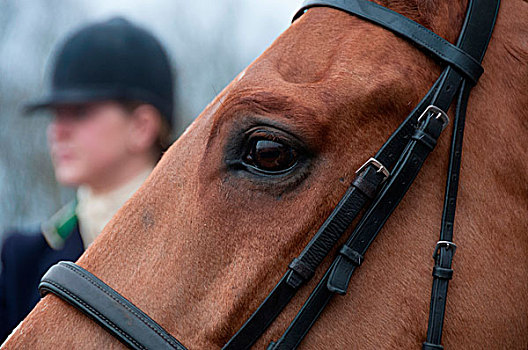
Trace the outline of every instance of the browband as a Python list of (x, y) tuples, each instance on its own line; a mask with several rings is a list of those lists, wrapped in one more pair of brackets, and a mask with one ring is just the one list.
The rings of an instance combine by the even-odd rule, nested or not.
[(373, 22), (383, 27), (404, 37), (443, 61), (458, 69), (464, 75), (471, 80), (473, 84), (476, 84), (483, 71), (479, 61), (466, 52), (419, 24), (396, 12), (370, 1), (362, 0), (308, 0), (303, 3), (301, 9), (294, 15), (293, 22), (307, 10), (314, 7), (330, 7)]

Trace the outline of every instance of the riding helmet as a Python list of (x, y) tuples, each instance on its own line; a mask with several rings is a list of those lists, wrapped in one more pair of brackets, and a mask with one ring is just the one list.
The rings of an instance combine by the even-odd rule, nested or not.
[(32, 110), (66, 104), (106, 100), (138, 101), (150, 104), (157, 108), (172, 127), (173, 101), (173, 78), (168, 57), (160, 42), (149, 32), (125, 19), (118, 17), (99, 23), (92, 24), (77, 31), (66, 40), (59, 50), (54, 63), (50, 93), (41, 100), (29, 105), (27, 109)]

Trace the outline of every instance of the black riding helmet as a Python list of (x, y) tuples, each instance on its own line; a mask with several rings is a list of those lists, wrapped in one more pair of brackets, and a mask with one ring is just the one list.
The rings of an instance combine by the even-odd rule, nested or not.
[(122, 18), (114, 18), (107, 21), (90, 25), (81, 29), (68, 38), (59, 50), (54, 63), (51, 89), (50, 93), (41, 100), (29, 105), (27, 109), (32, 110), (66, 104), (105, 100), (139, 101), (151, 104), (159, 110), (165, 120), (172, 126), (173, 102), (173, 78), (168, 57), (160, 43), (151, 33)]

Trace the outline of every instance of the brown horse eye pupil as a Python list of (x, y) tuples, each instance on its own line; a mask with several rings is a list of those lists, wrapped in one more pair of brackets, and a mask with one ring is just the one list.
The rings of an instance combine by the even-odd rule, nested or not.
[(268, 171), (278, 171), (285, 170), (293, 166), (296, 160), (296, 152), (290, 147), (281, 143), (270, 140), (261, 139), (253, 142), (245, 160), (249, 164), (261, 170)]

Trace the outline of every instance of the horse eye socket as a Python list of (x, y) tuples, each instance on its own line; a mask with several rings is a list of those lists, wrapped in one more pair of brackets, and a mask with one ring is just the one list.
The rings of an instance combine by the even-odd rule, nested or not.
[(297, 151), (292, 147), (279, 141), (270, 140), (261, 137), (257, 137), (249, 140), (249, 148), (243, 159), (246, 164), (257, 170), (259, 170), (265, 173), (275, 174), (284, 172), (290, 169), (296, 164), (298, 156)]

